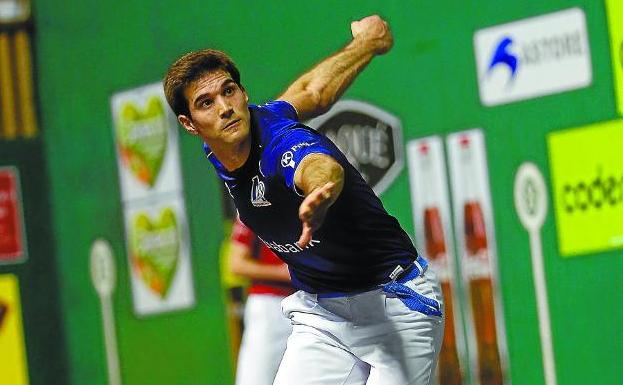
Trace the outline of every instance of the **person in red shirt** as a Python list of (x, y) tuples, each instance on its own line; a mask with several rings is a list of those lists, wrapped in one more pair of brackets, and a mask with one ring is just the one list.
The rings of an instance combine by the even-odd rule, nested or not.
[(233, 225), (231, 239), (229, 262), (232, 273), (251, 279), (244, 314), (244, 330), (238, 359), (236, 377), (236, 385), (272, 385), (286, 347), (286, 341), (292, 329), (290, 320), (285, 317), (281, 310), (281, 301), (287, 296), (294, 292), (290, 282), (290, 276), (287, 266), (248, 228), (237, 218)]

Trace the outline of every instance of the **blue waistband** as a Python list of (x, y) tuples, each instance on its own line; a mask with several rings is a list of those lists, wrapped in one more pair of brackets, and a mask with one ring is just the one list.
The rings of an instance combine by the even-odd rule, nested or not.
[(390, 296), (394, 296), (399, 299), (408, 308), (426, 315), (442, 317), (442, 313), (440, 303), (417, 292), (404, 284), (417, 277), (427, 270), (427, 262), (422, 258), (413, 262), (415, 266), (401, 275), (396, 279), (389, 282), (381, 286), (383, 291)]
[(396, 279), (391, 281), (395, 281), (399, 283), (404, 283), (409, 281), (425, 273), (428, 268), (428, 262), (422, 257), (418, 255), (418, 256), (411, 266), (407, 267), (407, 269), (399, 275)]
[(428, 269), (428, 262), (422, 257), (419, 254), (416, 259), (408, 267), (397, 266), (396, 269), (400, 268), (402, 270), (395, 279), (388, 278), (388, 282), (380, 285), (358, 291), (348, 292), (330, 292), (317, 294), (317, 298), (334, 298), (350, 296), (359, 294), (379, 289), (385, 285), (392, 282), (404, 283), (421, 275)]

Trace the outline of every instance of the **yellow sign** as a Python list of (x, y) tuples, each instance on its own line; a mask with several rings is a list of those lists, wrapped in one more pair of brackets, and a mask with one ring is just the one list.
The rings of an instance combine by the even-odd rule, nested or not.
[(608, 19), (611, 41), (611, 54), (613, 65), (615, 88), (617, 99), (618, 111), (620, 115), (623, 115), (623, 0), (606, 0), (606, 8), (608, 15)]
[(18, 283), (17, 278), (10, 274), (0, 275), (0, 375), (2, 384), (19, 385), (28, 385), (28, 376), (26, 358), (26, 354), (24, 344)]
[(623, 247), (623, 119), (553, 133), (548, 136), (550, 163), (559, 247), (562, 256), (569, 256), (610, 249)]

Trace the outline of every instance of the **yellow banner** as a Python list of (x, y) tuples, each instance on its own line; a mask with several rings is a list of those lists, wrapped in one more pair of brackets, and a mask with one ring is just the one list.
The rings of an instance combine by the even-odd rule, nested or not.
[(17, 278), (10, 274), (0, 275), (0, 383), (14, 385), (28, 385), (28, 379), (26, 355), (24, 344), (19, 291)]
[(562, 256), (569, 256), (623, 247), (623, 119), (553, 133), (548, 136), (550, 163), (559, 247)]
[(613, 65), (614, 78), (618, 109), (618, 114), (623, 115), (623, 0), (606, 0), (606, 8), (608, 15), (608, 19), (611, 41), (611, 54)]

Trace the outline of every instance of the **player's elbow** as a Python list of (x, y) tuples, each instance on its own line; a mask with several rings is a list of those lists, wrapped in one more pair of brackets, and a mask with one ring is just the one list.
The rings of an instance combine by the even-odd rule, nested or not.
[(313, 106), (313, 113), (316, 115), (320, 115), (326, 113), (332, 106), (335, 102), (335, 95), (325, 89), (316, 89), (312, 88), (307, 91)]
[(308, 85), (300, 90), (299, 97), (296, 99), (301, 101), (300, 105), (298, 109), (300, 117), (303, 120), (313, 118), (325, 113), (330, 109), (334, 102), (334, 100), (329, 93), (310, 85)]

